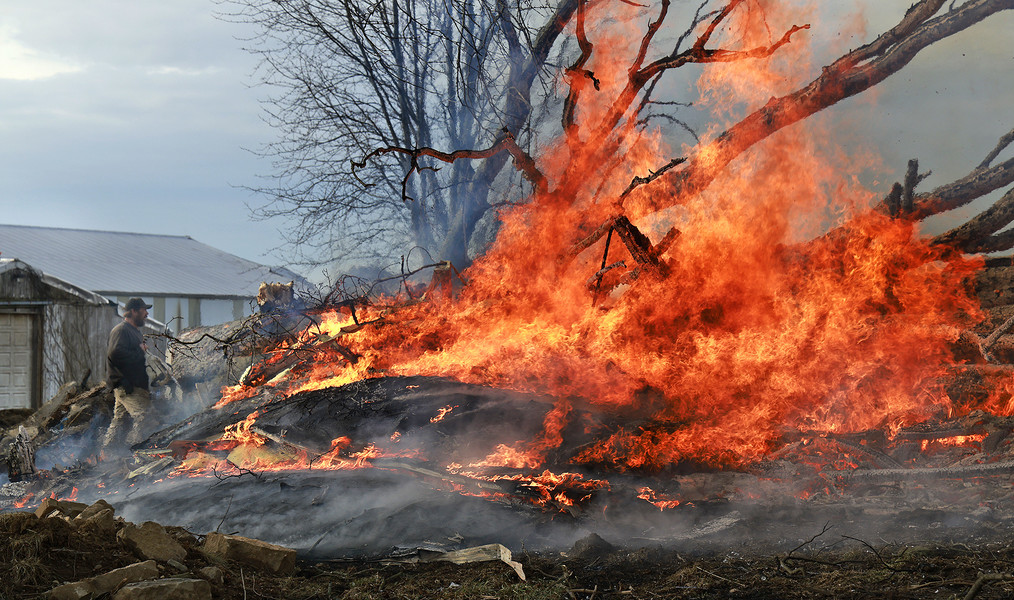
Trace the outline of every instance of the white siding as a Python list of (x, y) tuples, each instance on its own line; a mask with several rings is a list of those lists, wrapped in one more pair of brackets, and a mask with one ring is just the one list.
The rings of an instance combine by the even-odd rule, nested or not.
[(189, 301), (187, 298), (175, 297), (166, 297), (165, 302), (165, 322), (171, 331), (177, 334), (181, 331), (192, 326), (189, 322)]
[(231, 321), (233, 320), (233, 301), (230, 299), (211, 299), (205, 298), (200, 300), (200, 309), (201, 321), (200, 325), (204, 326), (215, 325)]

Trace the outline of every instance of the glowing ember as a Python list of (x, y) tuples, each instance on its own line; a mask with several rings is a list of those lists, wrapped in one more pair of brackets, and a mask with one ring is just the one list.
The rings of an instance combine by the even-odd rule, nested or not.
[(985, 440), (986, 434), (975, 434), (971, 435), (956, 435), (947, 437), (921, 441), (921, 449), (924, 453), (931, 448), (967, 446), (969, 447), (978, 446)]
[(651, 487), (645, 486), (638, 489), (638, 493), (637, 497), (646, 501), (658, 507), (660, 511), (677, 507), (681, 504), (681, 500), (667, 498), (665, 495), (657, 494)]
[(429, 420), (432, 424), (443, 420), (445, 416), (449, 413), (458, 406), (452, 406), (448, 405), (439, 409), (437, 414)]

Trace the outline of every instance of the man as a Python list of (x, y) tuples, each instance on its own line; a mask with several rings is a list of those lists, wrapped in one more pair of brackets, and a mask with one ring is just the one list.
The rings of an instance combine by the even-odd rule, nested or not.
[(144, 324), (150, 307), (142, 299), (134, 297), (128, 300), (124, 308), (123, 320), (111, 330), (107, 352), (107, 387), (114, 391), (115, 403), (112, 421), (106, 435), (104, 446), (107, 451), (117, 452), (123, 449), (124, 443), (131, 445), (141, 440), (143, 434), (149, 433), (146, 426), (151, 420), (151, 402), (148, 390), (149, 384), (145, 356), (146, 347), (140, 327)]

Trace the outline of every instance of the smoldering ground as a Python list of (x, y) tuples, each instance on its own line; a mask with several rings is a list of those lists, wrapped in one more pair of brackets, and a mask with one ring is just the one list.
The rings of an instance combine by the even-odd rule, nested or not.
[[(72, 485), (80, 489), (79, 502), (105, 498), (127, 519), (182, 526), (195, 533), (236, 533), (295, 548), (306, 558), (371, 558), (414, 547), (453, 548), (497, 542), (516, 550), (564, 549), (593, 532), (625, 548), (660, 547), (683, 552), (821, 552), (869, 543), (940, 543), (957, 540), (986, 542), (1006, 539), (1014, 529), (1010, 486), (1004, 477), (935, 477), (887, 482), (840, 481), (814, 473), (805, 463), (819, 456), (820, 444), (801, 445), (799, 456), (748, 470), (641, 474), (584, 468), (579, 474), (586, 480), (598, 477), (605, 483), (581, 499), (574, 511), (536, 504), (518, 492), (513, 495), (462, 488), (458, 479), (440, 476), (444, 465), (480, 459), (497, 446), (536, 438), (550, 405), (543, 398), (439, 379), (418, 377), (367, 380), (339, 388), (303, 392), (286, 399), (258, 398), (196, 413), (157, 432), (137, 448), (137, 463), (101, 460), (55, 475), (54, 493), (63, 498)], [(400, 447), (408, 457), (347, 470), (328, 470), (315, 463), (287, 470), (232, 468), (187, 472), (179, 459), (143, 451), (165, 449), (173, 443), (209, 441), (257, 411), (255, 424), (274, 437), (299, 446), (326, 450), (333, 437), (346, 436), (354, 449), (372, 444)], [(94, 425), (62, 443), (59, 435), (39, 452), (42, 457), (82, 455), (103, 429)], [(160, 468), (136, 474), (149, 464)]]

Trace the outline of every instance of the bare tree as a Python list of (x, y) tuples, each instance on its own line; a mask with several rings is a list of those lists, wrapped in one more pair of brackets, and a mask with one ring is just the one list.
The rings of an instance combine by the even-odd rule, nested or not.
[(548, 58), (577, 4), (576, 0), (545, 6), (496, 0), (386, 0), (365, 3), (354, 0), (238, 0), (241, 10), (232, 17), (256, 23), (261, 29), (251, 49), (261, 55), (264, 81), (279, 91), (268, 104), (269, 121), (279, 129), (279, 139), (264, 149), (275, 161), (273, 184), (260, 189), (271, 201), (258, 212), (263, 215), (298, 215), (289, 240), (316, 253), (325, 262), (338, 257), (355, 257), (418, 245), (457, 264), (467, 263), (467, 243), (478, 221), (493, 205), (525, 197), (518, 177), (509, 171), (499, 196), (493, 194), (493, 184), (507, 163), (507, 156), (491, 152), (483, 162), (458, 161), (443, 170), (416, 155), (396, 154), (392, 160), (363, 160), (373, 149), (385, 147), (423, 148), (428, 147), (461, 148), (499, 147), (509, 140), (516, 148), (535, 144), (533, 88), (542, 86), (537, 95), (550, 95), (554, 77)]

